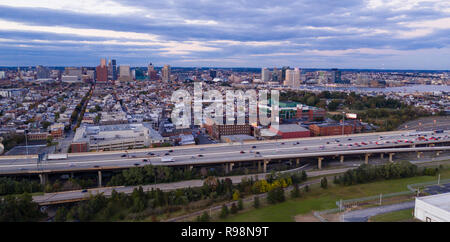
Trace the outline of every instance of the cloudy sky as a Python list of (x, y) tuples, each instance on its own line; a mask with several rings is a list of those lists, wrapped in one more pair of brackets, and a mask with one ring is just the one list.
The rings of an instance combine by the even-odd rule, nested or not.
[(155, 0), (0, 0), (0, 66), (35, 65), (51, 65), (96, 66), (102, 57), (117, 59), (118, 64), (145, 66), (149, 61), (158, 66), (168, 63), (174, 66), (268, 67), (288, 65), (292, 67), (315, 68), (435, 69), (450, 70), (450, 0), (276, 0), (272, 1), (254, 0)]

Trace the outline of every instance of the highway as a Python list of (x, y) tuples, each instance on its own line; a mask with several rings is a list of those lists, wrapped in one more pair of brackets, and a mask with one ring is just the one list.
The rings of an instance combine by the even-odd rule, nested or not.
[[(113, 190), (120, 193), (131, 194), (135, 188), (141, 187), (139, 186), (119, 186), (115, 187), (109, 187), (88, 189), (87, 191), (80, 190), (51, 193), (47, 193), (43, 195), (37, 195), (33, 196), (33, 200), (41, 205), (46, 205), (77, 201), (83, 200), (89, 198), (90, 195), (102, 194), (106, 196), (110, 196)], [(143, 191), (150, 191), (157, 188), (166, 191), (174, 190), (189, 187), (194, 188), (203, 186), (203, 180), (197, 179), (195, 180), (191, 180), (168, 183), (163, 183), (147, 185), (142, 185)], [(346, 168), (318, 171), (307, 171), (308, 177), (314, 177), (342, 173), (350, 169), (353, 169), (357, 167), (350, 167)], [(264, 179), (268, 173), (259, 173), (261, 174), (244, 175), (236, 176), (220, 177), (219, 179), (223, 180), (229, 178), (233, 184), (239, 184), (244, 178), (248, 179), (251, 177), (260, 179)], [(301, 167), (286, 171), (280, 173), (293, 172), (297, 172), (305, 169), (309, 165), (306, 165)]]
[[(378, 133), (369, 133), (349, 135), (305, 138), (237, 143), (226, 143), (205, 145), (173, 147), (121, 151), (101, 152), (70, 153), (67, 160), (48, 160), (43, 162), (42, 167), (44, 171), (78, 171), (87, 170), (123, 168), (150, 164), (155, 165), (166, 165), (170, 166), (221, 163), (225, 162), (258, 160), (299, 157), (313, 157), (322, 154), (345, 153), (349, 151), (403, 147), (409, 147), (413, 145), (450, 142), (449, 130), (436, 134), (432, 132), (401, 131)], [(0, 156), (0, 174), (18, 174), (39, 172), (36, 162), (37, 156)], [(162, 157), (172, 157), (174, 162), (161, 162)], [(418, 136), (425, 136), (426, 140), (418, 140)]]

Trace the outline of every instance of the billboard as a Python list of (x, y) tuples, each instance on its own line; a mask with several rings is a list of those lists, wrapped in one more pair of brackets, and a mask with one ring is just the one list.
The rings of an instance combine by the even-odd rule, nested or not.
[(351, 119), (356, 119), (357, 118), (357, 114), (353, 113), (346, 113), (346, 118)]

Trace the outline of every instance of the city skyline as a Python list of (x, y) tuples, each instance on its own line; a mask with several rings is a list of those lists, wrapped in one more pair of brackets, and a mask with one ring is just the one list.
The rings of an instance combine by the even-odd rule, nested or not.
[(159, 67), (169, 64), (174, 67), (250, 67), (297, 66), (303, 68), (445, 70), (449, 70), (450, 3), (443, 1), (349, 1), (290, 1), (277, 6), (275, 1), (249, 1), (242, 3), (223, 1), (207, 1), (199, 3), (170, 3), (151, 1), (53, 1), (16, 1), (0, 0), (0, 10), (3, 14), (0, 18), (0, 66), (97, 66), (99, 58), (117, 59), (120, 63), (132, 66), (144, 66), (150, 61)]

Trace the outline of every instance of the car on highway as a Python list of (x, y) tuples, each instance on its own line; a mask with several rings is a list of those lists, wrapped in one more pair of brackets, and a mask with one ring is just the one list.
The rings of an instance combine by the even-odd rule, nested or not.
[(156, 155), (154, 153), (150, 152), (146, 154), (148, 154), (148, 155), (152, 156)]
[(173, 150), (169, 150), (169, 152), (173, 152)]
[(148, 162), (148, 160), (146, 159), (141, 160), (144, 162)]
[(135, 163), (134, 164), (135, 166), (139, 166), (141, 164)]
[(125, 154), (121, 155), (121, 157), (128, 157), (126, 156), (128, 155)]
[(257, 146), (252, 146), (253, 149), (257, 148), (255, 147)]
[(136, 155), (132, 155), (132, 158), (136, 158)]
[(99, 168), (99, 166), (97, 165), (95, 165), (94, 168)]
[(320, 146), (320, 149), (325, 149), (325, 146), (321, 145), (323, 146)]
[(296, 142), (297, 145), (301, 143), (297, 142)]
[(308, 150), (307, 146), (306, 148), (305, 146), (304, 150)]
[(199, 154), (198, 157), (203, 157), (205, 155)]
[(284, 145), (286, 143), (282, 142), (281, 145)]
[(363, 145), (367, 145), (367, 143), (363, 142), (360, 143)]
[(87, 192), (87, 189), (85, 189), (80, 192), (85, 193)]
[(340, 142), (340, 140), (339, 139), (335, 139), (335, 142)]
[(353, 138), (348, 138), (348, 141), (351, 141), (352, 139)]
[(260, 155), (260, 152), (257, 152), (254, 154), (259, 155)]
[(241, 155), (242, 154), (246, 153), (244, 151), (240, 151)]
[(75, 164), (73, 163), (69, 163), (69, 167), (75, 167)]
[(326, 142), (326, 144), (330, 144), (330, 142)]
[(165, 153), (166, 156), (171, 154), (169, 154), (169, 153)]

